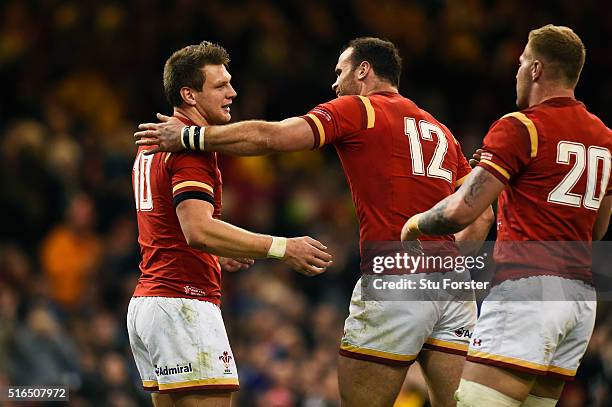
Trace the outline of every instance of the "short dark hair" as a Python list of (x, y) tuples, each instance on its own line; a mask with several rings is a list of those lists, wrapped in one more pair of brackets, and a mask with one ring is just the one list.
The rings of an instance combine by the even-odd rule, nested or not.
[(585, 61), (585, 56), (586, 52), (584, 44), (576, 33), (568, 27), (549, 24), (538, 29), (530, 31), (528, 39), (531, 49), (536, 57), (540, 57), (553, 65), (560, 75), (560, 79), (564, 81), (567, 85), (575, 86), (578, 80)]
[(207, 65), (228, 65), (230, 61), (229, 55), (225, 49), (221, 46), (204, 40), (201, 44), (187, 46), (173, 53), (166, 62), (164, 67), (163, 80), (164, 89), (167, 100), (174, 107), (182, 106), (183, 100), (180, 91), (182, 87), (187, 87), (198, 90), (201, 90), (206, 78), (201, 68)]
[(401, 58), (396, 47), (392, 42), (373, 37), (359, 37), (349, 42), (345, 49), (352, 48), (351, 60), (353, 69), (357, 67), (361, 62), (366, 61), (370, 63), (374, 70), (377, 76), (387, 81), (393, 85), (399, 87), (400, 76), (401, 72)]

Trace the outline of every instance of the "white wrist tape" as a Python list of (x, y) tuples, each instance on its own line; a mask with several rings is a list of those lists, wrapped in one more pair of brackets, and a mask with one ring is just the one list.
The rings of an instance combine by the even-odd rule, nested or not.
[(281, 259), (285, 256), (287, 241), (287, 239), (283, 237), (278, 237), (272, 236), (272, 242), (268, 251), (267, 256), (268, 258)]

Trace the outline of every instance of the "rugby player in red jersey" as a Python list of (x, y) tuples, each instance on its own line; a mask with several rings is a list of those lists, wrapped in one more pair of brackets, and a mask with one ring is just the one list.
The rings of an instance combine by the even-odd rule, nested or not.
[[(153, 391), (152, 398), (155, 406), (231, 406), (231, 393), (239, 387), (236, 367), (219, 307), (221, 292), (221, 263), (226, 270), (233, 271), (250, 265), (253, 258), (275, 258), (285, 262), (301, 273), (315, 275), (323, 272), (330, 263), (331, 257), (322, 244), (308, 237), (288, 239), (249, 232), (220, 220), (222, 179), (217, 164), (217, 153), (196, 154), (191, 152), (145, 154), (148, 147), (139, 147), (133, 169), (133, 182), (142, 258), (140, 265), (141, 274), (128, 308), (127, 324), (131, 347), (145, 389)], [(215, 44), (205, 42), (178, 50), (167, 61), (164, 70), (164, 87), (168, 100), (174, 107), (174, 116), (186, 125), (222, 124), (230, 120), (230, 106), (236, 94), (230, 83), (231, 77), (226, 68), (230, 58), (224, 48)]]
[[(565, 381), (573, 378), (587, 347), (595, 321), (595, 293), (592, 284), (590, 252), (580, 250), (603, 237), (608, 227), (612, 205), (611, 161), (612, 132), (599, 118), (588, 112), (584, 104), (575, 99), (574, 90), (584, 63), (585, 49), (579, 37), (570, 28), (548, 25), (530, 32), (528, 42), (519, 60), (516, 82), (518, 112), (507, 114), (492, 125), (485, 137), (479, 163), (461, 189), (426, 212), (413, 216), (402, 229), (402, 240), (413, 240), (421, 235), (456, 233), (473, 220), (498, 197), (498, 235), (494, 254), (497, 265), (494, 288), (483, 305), (470, 346), (462, 379), (456, 394), (459, 406), (554, 406), (561, 394)], [(555, 287), (558, 300), (562, 292), (568, 298), (564, 301), (512, 301), (518, 296), (535, 288), (545, 292)], [(516, 244), (517, 241), (569, 241), (582, 244)], [(545, 247), (545, 254), (528, 252)], [(559, 253), (559, 248), (579, 252), (575, 253)]]
[[(393, 43), (375, 38), (357, 38), (341, 54), (335, 69), (338, 78), (332, 87), (338, 98), (317, 106), (304, 116), (290, 118), (280, 122), (248, 121), (225, 126), (199, 128), (189, 127), (164, 116), (157, 116), (165, 123), (141, 125), (136, 137), (145, 137), (136, 144), (157, 146), (152, 151), (165, 150), (177, 151), (182, 148), (199, 149), (192, 136), (195, 130), (204, 135), (203, 150), (248, 155), (307, 150), (333, 144), (343, 166), (359, 219), (361, 249), (368, 242), (393, 241), (397, 239), (405, 220), (454, 192), (462, 183), (471, 169), (457, 141), (448, 129), (431, 115), (398, 93), (401, 60)], [(459, 329), (471, 331), (476, 317), (476, 302), (392, 301), (364, 301), (361, 296), (361, 285), (359, 281), (354, 290), (340, 350), (339, 381), (343, 406), (391, 406), (397, 397), (410, 365), (418, 358), (429, 386), (430, 398), (434, 406), (453, 405), (452, 395), (459, 382), (469, 338), (454, 334)], [(463, 239), (484, 240), (492, 221), (492, 211), (486, 213), (463, 235)], [(434, 237), (430, 240), (453, 241), (453, 235)]]

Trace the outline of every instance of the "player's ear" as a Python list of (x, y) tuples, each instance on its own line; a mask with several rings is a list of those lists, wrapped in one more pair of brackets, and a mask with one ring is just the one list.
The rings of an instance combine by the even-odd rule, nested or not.
[(532, 81), (537, 81), (541, 76), (543, 72), (543, 64), (541, 60), (535, 59), (531, 67), (531, 73)]
[(357, 69), (357, 71), (358, 79), (362, 80), (366, 77), (372, 68), (371, 69), (371, 64), (367, 61), (362, 61)]
[(194, 92), (191, 88), (187, 87), (182, 87), (180, 91), (181, 96), (183, 100), (187, 105), (194, 106), (196, 105), (196, 102)]

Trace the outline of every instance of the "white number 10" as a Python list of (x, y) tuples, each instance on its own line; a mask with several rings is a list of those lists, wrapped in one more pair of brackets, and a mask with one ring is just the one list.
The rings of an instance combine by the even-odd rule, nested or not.
[[(557, 147), (557, 157), (556, 162), (559, 164), (570, 165), (570, 156), (575, 156), (575, 161), (574, 165), (564, 178), (550, 193), (548, 197), (549, 202), (576, 207), (580, 207), (581, 203), (585, 208), (596, 210), (599, 208), (602, 198), (605, 193), (610, 175), (611, 161), (611, 154), (609, 150), (605, 148), (594, 146), (590, 146), (587, 150), (583, 144), (565, 141), (560, 141)], [(584, 195), (570, 192), (575, 186), (583, 174), (586, 166), (587, 172), (587, 183)], [(600, 183), (600, 193), (597, 198), (595, 195), (597, 180), (597, 172), (600, 161), (603, 165), (602, 176)]]
[(134, 163), (133, 170), (133, 182), (135, 201), (137, 211), (151, 211), (153, 208), (153, 200), (151, 191), (150, 174), (151, 165), (154, 155), (145, 155), (142, 151), (137, 157)]
[[(418, 175), (426, 175), (429, 177), (440, 178), (452, 183), (452, 172), (441, 167), (448, 149), (448, 141), (442, 129), (438, 126), (423, 120), (419, 121), (420, 135), (414, 118), (405, 117), (405, 132), (409, 140), (413, 174)], [(434, 133), (437, 137), (437, 145), (430, 163), (427, 167), (427, 172), (425, 172), (421, 138), (428, 141), (433, 141)]]

